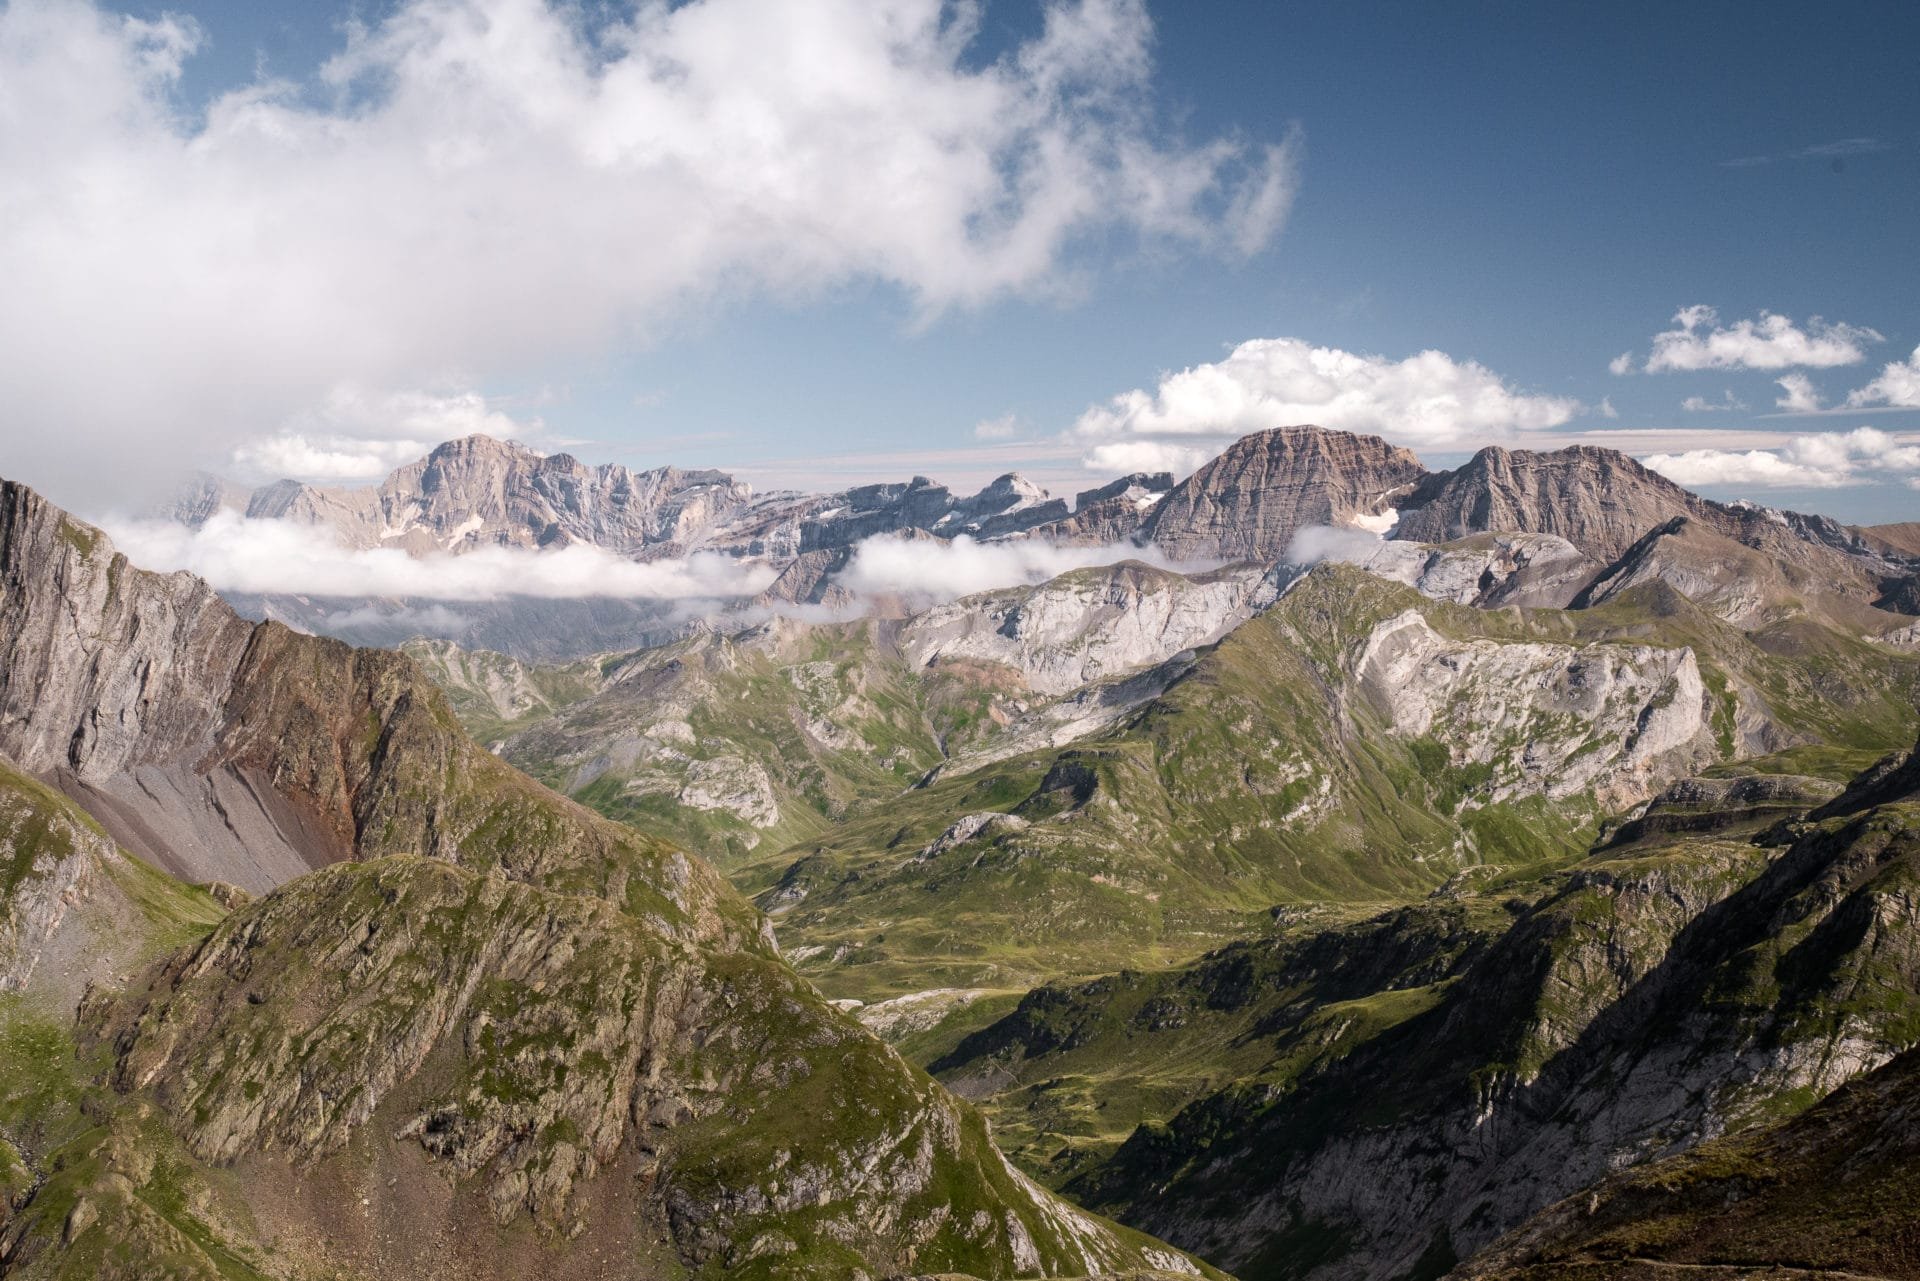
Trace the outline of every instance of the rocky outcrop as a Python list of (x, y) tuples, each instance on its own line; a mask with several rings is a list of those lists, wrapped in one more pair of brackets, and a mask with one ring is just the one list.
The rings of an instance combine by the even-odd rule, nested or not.
[(91, 893), (106, 861), (116, 857), (112, 843), (61, 799), (0, 761), (0, 993), (26, 988), (46, 946), (60, 928), (68, 912)]
[[(1270, 564), (1284, 556), (1297, 531), (1311, 525), (1346, 525), (1383, 516), (1428, 473), (1415, 455), (1376, 437), (1354, 435), (1305, 426), (1274, 429), (1244, 437), (1170, 491), (1153, 509), (1142, 535), (1174, 560), (1252, 561)], [(1444, 541), (1458, 534), (1427, 540)]]
[(1169, 472), (1126, 474), (1105, 485), (1077, 493), (1071, 516), (1033, 527), (1031, 536), (1068, 544), (1106, 547), (1134, 537), (1163, 497), (1174, 487), (1174, 477)]
[(1458, 641), (1437, 633), (1420, 612), (1408, 610), (1375, 626), (1352, 665), (1360, 694), (1381, 706), (1394, 732), (1409, 737), (1432, 736), (1443, 744), (1450, 765), (1487, 767), (1486, 794), (1494, 801), (1535, 794), (1559, 801), (1584, 793), (1596, 797), (1603, 808), (1616, 809), (1638, 802), (1693, 765), (1713, 760), (1716, 750), (1701, 673), (1693, 651), (1683, 648), (1600, 645), (1579, 648), (1526, 642)]
[(1920, 1172), (1920, 1051), (1908, 1051), (1879, 1069), (1844, 1086), (1802, 1115), (1616, 1175), (1548, 1209), (1450, 1274), (1462, 1281), (1604, 1275), (1628, 1281), (1653, 1281), (1690, 1273), (1735, 1277), (1795, 1276), (1911, 1278), (1920, 1273), (1913, 1252), (1920, 1225), (1909, 1191)]
[(1609, 845), (1623, 845), (1652, 838), (1684, 833), (1725, 832), (1764, 825), (1800, 815), (1840, 795), (1843, 786), (1830, 780), (1804, 776), (1757, 773), (1715, 778), (1699, 777), (1684, 779), (1666, 789), (1612, 835)]
[(1428, 597), (1481, 608), (1527, 607), (1566, 608), (1597, 572), (1595, 563), (1566, 540), (1550, 534), (1486, 534), (1436, 546), (1389, 538), (1364, 545), (1339, 557), (1384, 578), (1410, 585)]
[(1191, 577), (1166, 572), (1134, 561), (1068, 573), (1038, 587), (987, 593), (935, 607), (910, 619), (901, 631), (901, 648), (917, 667), (963, 659), (997, 664), (1019, 672), (1027, 687), (1043, 695), (1061, 696), (1089, 683), (1165, 661), (1183, 651), (1210, 644), (1275, 599), (1279, 590), (1271, 578), (1256, 571), (1227, 571)]

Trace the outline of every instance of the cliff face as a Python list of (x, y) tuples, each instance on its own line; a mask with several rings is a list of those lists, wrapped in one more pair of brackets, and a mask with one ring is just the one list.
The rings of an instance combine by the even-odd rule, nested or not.
[(1563, 1278), (1601, 1273), (1625, 1281), (1654, 1280), (1688, 1270), (1715, 1271), (1722, 1275), (1808, 1274), (1909, 1279), (1920, 1275), (1920, 1204), (1913, 1195), (1920, 1178), (1920, 1052), (1909, 1050), (1888, 1064), (1847, 1085), (1801, 1116), (1620, 1174), (1547, 1210), (1450, 1275), (1475, 1279)]
[(1485, 531), (1524, 531), (1559, 535), (1602, 564), (1613, 562), (1651, 528), (1679, 515), (1706, 511), (1705, 501), (1615, 451), (1585, 445), (1547, 453), (1487, 447), (1460, 469), (1428, 478), (1405, 504), (1396, 537), (1438, 543)]
[(1428, 473), (1413, 453), (1374, 437), (1327, 431), (1313, 427), (1287, 427), (1249, 435), (1175, 487), (1154, 508), (1143, 530), (1144, 537), (1176, 560), (1249, 560), (1272, 562), (1282, 558), (1297, 531), (1306, 526), (1344, 524), (1380, 515)]

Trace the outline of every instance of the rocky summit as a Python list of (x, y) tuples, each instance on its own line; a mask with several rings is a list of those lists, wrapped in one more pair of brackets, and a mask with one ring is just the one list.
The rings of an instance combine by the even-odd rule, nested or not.
[[(375, 1281), (409, 1278), (1237, 1278), (1309, 1281), (1785, 1275), (1920, 1278), (1911, 1245), (1920, 938), (1911, 889), (1920, 867), (1920, 543), (1911, 530), (1708, 500), (1607, 449), (1484, 450), (1447, 472), (1384, 440), (1299, 425), (1248, 435), (1188, 477), (1142, 471), (1061, 499), (1011, 473), (968, 495), (921, 477), (821, 494), (757, 493), (722, 472), (596, 466), (479, 436), (450, 442), (366, 489), (194, 481), (164, 515), (208, 533), (265, 520), (356, 552), (444, 560), (589, 548), (634, 563), (751, 569), (726, 598), (461, 602), (453, 626), (411, 628), (430, 602), (233, 592), (133, 565), (101, 531), (10, 482), (0, 500), (0, 1276)], [(398, 649), (355, 648), (348, 637), (375, 615)]]

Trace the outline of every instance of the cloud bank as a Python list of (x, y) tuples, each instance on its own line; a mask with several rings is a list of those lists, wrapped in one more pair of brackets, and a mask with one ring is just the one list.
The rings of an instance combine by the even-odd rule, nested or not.
[(1244, 341), (1224, 360), (1164, 375), (1155, 390), (1132, 389), (1084, 412), (1071, 432), (1087, 446), (1086, 465), (1103, 470), (1190, 470), (1242, 435), (1275, 427), (1310, 423), (1333, 429), (1381, 434), (1403, 445), (1441, 447), (1484, 443), (1519, 431), (1545, 429), (1566, 423), (1585, 408), (1574, 398), (1520, 392), (1487, 367), (1430, 349), (1399, 361), (1313, 345), (1294, 337)]
[(317, 483), (380, 481), (397, 468), (421, 458), (442, 442), (480, 433), (502, 439), (537, 440), (545, 431), (540, 421), (519, 422), (475, 392), (439, 394), (418, 391), (374, 393), (353, 386), (334, 387), (322, 404), (299, 415), (280, 431), (236, 447), (230, 459), (240, 479), (259, 482), (290, 478)]
[(164, 572), (189, 570), (223, 592), (356, 598), (371, 597), (457, 602), (497, 601), (513, 597), (709, 600), (753, 595), (775, 577), (771, 568), (709, 553), (640, 563), (583, 543), (551, 551), (493, 547), (465, 553), (414, 557), (396, 549), (353, 549), (342, 546), (324, 530), (292, 521), (248, 519), (226, 510), (214, 515), (198, 530), (165, 521), (111, 520), (100, 523), (116, 544), (137, 566)]
[(837, 584), (861, 596), (883, 596), (903, 599), (919, 606), (1012, 586), (1040, 584), (1071, 570), (1137, 560), (1165, 568), (1209, 568), (1192, 564), (1176, 567), (1157, 550), (1125, 543), (1094, 547), (1060, 545), (1038, 540), (981, 543), (965, 535), (948, 542), (883, 535), (866, 539), (857, 546), (847, 566), (836, 577)]
[(1920, 488), (1920, 439), (1892, 435), (1869, 426), (1850, 431), (1797, 436), (1779, 449), (1735, 451), (1707, 448), (1649, 455), (1641, 460), (1647, 467), (1684, 486), (1828, 489), (1900, 479), (1911, 487)]
[[(851, 282), (898, 288), (925, 317), (1010, 296), (1069, 292), (1099, 254), (1141, 242), (1236, 256), (1260, 250), (1279, 230), (1295, 187), (1295, 140), (1179, 139), (1159, 121), (1145, 0), (1052, 0), (1041, 32), (989, 63), (976, 53), (980, 6), (935, 0), (734, 0), (606, 6), (523, 0), (402, 0), (375, 27), (354, 26), (312, 83), (260, 81), (229, 92), (189, 116), (175, 102), (183, 68), (203, 39), (189, 18), (127, 19), (82, 0), (9, 0), (0, 11), (0, 208), (0, 391), (19, 442), (8, 465), (43, 483), (56, 472), (81, 484), (74, 457), (114, 458), (132, 473), (209, 442), (220, 452), (326, 403), (335, 388), (467, 387), (657, 338), (688, 311), (760, 296), (797, 300)], [(279, 451), (312, 470), (372, 474), (355, 435), (296, 426), (256, 456), (265, 468)]]
[[(1811, 318), (1803, 328), (1786, 316), (1763, 311), (1757, 319), (1744, 319), (1723, 327), (1713, 306), (1697, 305), (1683, 308), (1673, 317), (1673, 328), (1655, 335), (1644, 368), (1647, 373), (1737, 369), (1776, 370), (1796, 367), (1827, 368), (1859, 364), (1866, 360), (1865, 345), (1885, 341), (1880, 333), (1869, 328)], [(1630, 352), (1610, 362), (1609, 369), (1618, 376), (1634, 372), (1634, 363)]]

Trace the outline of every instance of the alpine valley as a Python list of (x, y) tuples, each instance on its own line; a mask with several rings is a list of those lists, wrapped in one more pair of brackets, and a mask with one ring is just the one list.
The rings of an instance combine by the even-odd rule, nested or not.
[[(1013, 474), (966, 495), (921, 478), (824, 494), (758, 493), (723, 472), (595, 466), (481, 436), (448, 442), (368, 489), (197, 480), (156, 515), (183, 536), (237, 523), (435, 563), (582, 548), (639, 567), (720, 566), (711, 594), (464, 600), (231, 590), (132, 564), (102, 531), (8, 481), (0, 500), (0, 1277), (348, 1281), (547, 1275), (587, 1278), (1214, 1277), (1269, 1279), (1920, 1277), (1920, 551), (1913, 531), (1704, 499), (1609, 449), (1485, 450), (1448, 472), (1380, 439), (1299, 425), (1247, 436), (1189, 476), (1135, 473), (1064, 500)], [(1000, 568), (952, 588), (936, 568), (956, 557)]]

